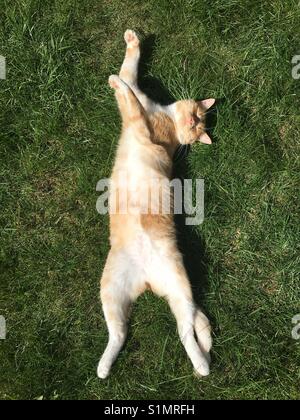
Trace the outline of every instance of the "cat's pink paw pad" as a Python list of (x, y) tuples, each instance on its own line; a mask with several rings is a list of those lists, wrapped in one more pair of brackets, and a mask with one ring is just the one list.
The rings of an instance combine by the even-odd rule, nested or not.
[(120, 86), (120, 78), (116, 75), (111, 75), (108, 80), (108, 82), (111, 88), (116, 89), (118, 89)]
[(137, 47), (139, 44), (139, 40), (137, 34), (132, 30), (127, 29), (124, 35), (124, 38), (127, 45), (127, 47), (131, 48), (133, 47)]

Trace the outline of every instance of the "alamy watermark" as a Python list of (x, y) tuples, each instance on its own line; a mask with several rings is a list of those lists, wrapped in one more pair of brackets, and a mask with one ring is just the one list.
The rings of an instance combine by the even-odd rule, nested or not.
[(4, 317), (5, 316), (0, 315), (0, 340), (5, 340), (6, 338), (6, 321)]
[(2, 80), (6, 79), (6, 58), (4, 56), (0, 55), (0, 81), (2, 78)]
[(292, 338), (296, 340), (300, 340), (300, 314), (293, 316), (292, 322), (295, 326), (292, 330)]
[(293, 64), (292, 71), (292, 75), (293, 79), (298, 80), (300, 79), (300, 55), (295, 55), (292, 59), (292, 66)]
[(198, 179), (194, 180), (188, 179), (174, 179), (170, 181), (166, 179), (161, 179), (149, 174), (148, 181), (137, 181), (125, 171), (121, 171), (114, 180), (107, 179), (103, 179), (98, 182), (96, 190), (101, 193), (96, 206), (98, 213), (102, 215), (111, 214), (150, 215), (168, 215), (173, 214), (178, 215), (182, 214), (186, 215), (185, 221), (186, 225), (200, 225), (204, 219), (204, 179)]

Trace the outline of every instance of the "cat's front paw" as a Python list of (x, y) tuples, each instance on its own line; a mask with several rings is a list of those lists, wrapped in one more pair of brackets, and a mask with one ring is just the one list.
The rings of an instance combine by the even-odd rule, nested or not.
[(128, 86), (119, 76), (115, 75), (111, 75), (108, 80), (108, 82), (111, 88), (119, 91), (119, 93), (122, 93), (126, 95), (129, 89)]
[(119, 76), (115, 75), (110, 75), (112, 76), (109, 76), (108, 82), (111, 88), (117, 90), (115, 89), (119, 89), (121, 85), (121, 78), (120, 80)]
[(139, 39), (135, 31), (128, 29), (127, 29), (124, 35), (124, 38), (127, 45), (127, 47), (131, 48), (138, 47), (139, 45)]

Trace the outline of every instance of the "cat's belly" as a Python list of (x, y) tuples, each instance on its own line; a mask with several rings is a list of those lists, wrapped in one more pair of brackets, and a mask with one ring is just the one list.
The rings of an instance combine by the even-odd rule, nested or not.
[(137, 234), (135, 238), (130, 244), (127, 249), (127, 251), (133, 264), (141, 270), (148, 276), (152, 272), (154, 267), (160, 265), (161, 261), (165, 259), (169, 253), (169, 244), (164, 240), (153, 240), (147, 233), (142, 230), (141, 232)]
[(147, 289), (151, 290), (159, 296), (163, 296), (167, 295), (170, 288), (175, 292), (177, 287), (176, 282), (173, 281), (178, 275), (182, 266), (182, 260), (175, 244), (172, 244), (172, 241), (167, 241), (163, 239), (154, 240), (145, 233), (140, 233), (125, 251), (128, 257), (129, 274), (128, 279), (136, 297)]
[(141, 231), (141, 232), (137, 233), (136, 237), (133, 241), (128, 248), (128, 252), (135, 266), (139, 267), (143, 271), (146, 273), (153, 263), (155, 258), (155, 250), (152, 242), (148, 235)]

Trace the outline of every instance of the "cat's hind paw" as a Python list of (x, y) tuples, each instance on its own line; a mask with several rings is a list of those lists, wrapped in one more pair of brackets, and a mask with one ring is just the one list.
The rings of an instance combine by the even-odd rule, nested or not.
[(210, 371), (209, 364), (205, 358), (204, 357), (202, 364), (196, 368), (194, 370), (195, 375), (200, 378), (208, 376), (210, 373)]
[(127, 29), (124, 35), (124, 39), (126, 43), (128, 48), (132, 48), (140, 46), (139, 45), (139, 39), (135, 31), (128, 29)]
[(99, 379), (106, 379), (108, 376), (110, 371), (110, 367), (106, 365), (102, 362), (100, 360), (97, 370), (97, 375)]

